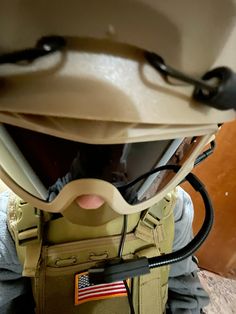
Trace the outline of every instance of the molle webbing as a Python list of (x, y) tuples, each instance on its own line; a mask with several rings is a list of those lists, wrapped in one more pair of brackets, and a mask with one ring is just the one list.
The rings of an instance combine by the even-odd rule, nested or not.
[[(74, 276), (100, 262), (117, 256), (123, 224), (123, 217), (118, 217), (101, 226), (85, 226), (71, 223), (63, 217), (42, 224), (44, 212), (41, 214), (27, 204), (16, 199), (14, 207), (11, 202), (9, 213), (9, 224), (16, 243), (17, 250), (24, 263), (24, 275), (31, 277), (37, 309), (37, 313), (49, 314), (58, 313), (87, 313), (129, 313), (127, 297), (114, 298), (89, 302), (74, 306)], [(130, 215), (128, 219), (128, 232), (123, 251), (123, 259), (132, 258), (136, 256), (145, 256), (150, 257), (171, 252), (174, 234), (173, 209), (176, 198), (175, 191), (167, 195), (164, 199), (143, 213)], [(169, 270), (168, 265), (160, 268), (153, 269), (150, 274), (133, 279), (131, 289), (136, 314), (145, 314), (150, 312), (160, 314), (164, 313), (167, 296), (167, 286)], [(22, 233), (25, 237), (22, 242)]]

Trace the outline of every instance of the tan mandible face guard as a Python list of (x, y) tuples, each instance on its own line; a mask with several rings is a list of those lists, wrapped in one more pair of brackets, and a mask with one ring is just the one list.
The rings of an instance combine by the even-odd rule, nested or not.
[[(164, 197), (169, 191), (177, 186), (191, 170), (195, 161), (211, 138), (214, 132), (198, 137), (139, 143), (108, 145), (93, 145), (71, 142), (67, 140), (57, 139), (51, 136), (43, 135), (44, 143), (42, 147), (44, 155), (43, 159), (52, 164), (59, 164), (59, 159), (52, 155), (48, 149), (48, 145), (58, 140), (59, 151), (53, 150), (63, 155), (64, 144), (67, 144), (67, 155), (72, 155), (73, 162), (64, 178), (59, 178), (54, 185), (49, 187), (56, 180), (47, 181), (41, 172), (40, 159), (37, 164), (38, 169), (31, 168), (36, 166), (31, 162), (37, 158), (33, 153), (33, 147), (31, 147), (31, 158), (27, 159), (27, 152), (24, 147), (20, 150), (22, 143), (19, 137), (22, 129), (9, 126), (0, 126), (2, 161), (0, 171), (1, 178), (13, 191), (35, 207), (51, 212), (62, 212), (81, 195), (97, 195), (103, 198), (108, 205), (119, 214), (131, 214), (148, 208)], [(166, 165), (178, 165), (180, 169), (176, 172), (171, 169), (157, 171), (151, 170)], [(35, 134), (38, 151), (40, 153), (40, 135), (30, 131), (24, 131), (22, 138), (27, 134)], [(64, 160), (63, 167), (67, 161), (69, 166), (68, 161)], [(45, 189), (45, 182), (49, 182)], [(155, 173), (150, 174), (150, 170)]]

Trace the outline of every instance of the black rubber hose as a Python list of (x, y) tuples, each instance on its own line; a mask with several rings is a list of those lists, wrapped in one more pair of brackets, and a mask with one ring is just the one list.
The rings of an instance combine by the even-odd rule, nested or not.
[(191, 241), (186, 246), (175, 252), (170, 253), (165, 255), (148, 258), (149, 266), (150, 269), (158, 267), (169, 264), (175, 263), (185, 259), (190, 256), (200, 247), (207, 237), (211, 229), (213, 224), (214, 216), (213, 207), (211, 201), (207, 192), (204, 186), (200, 180), (194, 175), (194, 174), (190, 173), (186, 176), (186, 180), (192, 185), (195, 190), (201, 194), (205, 207), (205, 218), (202, 226), (199, 231)]

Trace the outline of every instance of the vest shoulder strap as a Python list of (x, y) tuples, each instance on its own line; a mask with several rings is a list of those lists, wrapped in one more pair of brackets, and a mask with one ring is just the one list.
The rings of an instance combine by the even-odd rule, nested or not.
[(8, 208), (8, 226), (15, 243), (18, 256), (23, 265), (23, 276), (27, 276), (32, 277), (36, 276), (41, 252), (42, 244), (42, 212), (34, 208), (34, 207), (23, 201), (12, 192), (9, 199)]

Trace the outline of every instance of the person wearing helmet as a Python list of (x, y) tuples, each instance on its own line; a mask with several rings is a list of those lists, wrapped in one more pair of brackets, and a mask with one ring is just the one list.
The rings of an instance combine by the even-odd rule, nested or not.
[[(55, 1), (25, 2), (2, 3), (0, 23), (0, 70), (1, 78), (0, 101), (0, 177), (11, 190), (1, 194), (0, 284), (2, 295), (0, 303), (2, 313), (32, 313), (36, 307), (37, 313), (158, 313), (199, 313), (208, 302), (208, 297), (197, 279), (197, 267), (192, 256), (208, 235), (212, 224), (212, 207), (206, 191), (199, 180), (189, 171), (211, 153), (212, 149), (205, 149), (217, 132), (219, 125), (235, 118), (235, 63), (233, 53), (236, 34), (235, 27), (235, 1), (207, 1), (203, 4), (185, 0), (164, 2), (158, 1)], [(202, 195), (206, 210), (206, 218), (197, 236), (192, 239), (193, 206), (189, 197), (178, 185), (186, 179)], [(32, 279), (32, 293), (27, 276)]]

